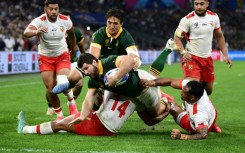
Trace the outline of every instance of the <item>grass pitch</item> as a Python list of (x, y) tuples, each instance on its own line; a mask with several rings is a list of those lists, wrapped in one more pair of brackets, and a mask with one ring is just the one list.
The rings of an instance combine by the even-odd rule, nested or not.
[[(209, 153), (207, 152), (220, 153), (228, 152), (231, 153), (240, 153), (245, 152), (244, 142), (245, 144), (245, 120), (244, 116), (245, 100), (245, 62), (237, 62), (233, 63), (233, 68), (228, 69), (224, 63), (219, 62), (215, 62), (215, 72), (216, 80), (214, 86), (214, 92), (210, 97), (213, 103), (216, 107), (218, 111), (218, 118), (217, 122), (223, 130), (223, 134), (210, 133), (207, 140), (193, 140), (189, 141), (171, 140), (170, 135), (171, 128), (179, 128), (170, 115), (160, 123), (153, 127), (147, 127), (139, 118), (135, 112), (124, 125), (117, 136), (107, 137), (100, 137), (82, 136), (69, 133), (62, 133), (47, 135), (30, 135), (19, 134), (16, 132), (17, 122), (16, 117), (20, 111), (26, 112), (26, 118), (29, 124), (33, 125), (48, 121), (55, 119), (56, 115), (50, 116), (45, 115), (47, 108), (45, 97), (45, 90), (39, 73), (33, 74), (14, 75), (6, 76), (0, 76), (0, 152), (23, 152), (72, 153), (86, 152), (95, 153), (99, 152), (128, 153), (154, 152), (159, 153)], [(182, 72), (179, 62), (171, 65), (166, 65), (164, 71), (160, 76), (182, 78)], [(174, 96), (176, 101), (180, 103), (180, 91), (169, 87), (162, 88), (165, 92)], [(77, 100), (78, 108), (80, 108), (83, 99), (86, 92), (86, 83), (87, 79), (85, 79), (85, 86), (80, 96)], [(68, 110), (66, 104), (66, 99), (63, 95), (59, 95), (61, 100), (64, 114), (68, 116)], [(142, 66), (142, 68), (147, 70), (149, 66)]]

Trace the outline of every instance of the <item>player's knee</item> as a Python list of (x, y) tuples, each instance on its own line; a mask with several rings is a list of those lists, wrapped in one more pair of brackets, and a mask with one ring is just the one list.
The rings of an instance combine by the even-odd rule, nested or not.
[(211, 95), (213, 90), (212, 87), (206, 86), (205, 89), (207, 93), (207, 95)]
[(83, 84), (83, 82), (81, 80), (77, 82), (75, 86), (77, 88), (82, 88)]
[(211, 95), (212, 93), (212, 89), (208, 90), (206, 90), (207, 94), (207, 95)]
[(67, 124), (63, 122), (52, 122), (51, 125), (53, 132), (57, 132), (61, 130), (64, 130), (66, 128), (64, 127), (68, 125)]

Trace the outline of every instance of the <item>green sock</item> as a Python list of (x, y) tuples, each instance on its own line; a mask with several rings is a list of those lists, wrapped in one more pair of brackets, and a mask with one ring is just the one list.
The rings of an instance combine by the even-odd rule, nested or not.
[(166, 62), (167, 56), (173, 51), (169, 50), (171, 49), (165, 48), (162, 52), (155, 60), (151, 65), (149, 69), (150, 72), (155, 74), (159, 76), (162, 71), (164, 68), (164, 66)]

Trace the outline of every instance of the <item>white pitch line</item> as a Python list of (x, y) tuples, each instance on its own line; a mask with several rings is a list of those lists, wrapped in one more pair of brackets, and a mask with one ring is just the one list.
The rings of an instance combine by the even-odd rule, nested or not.
[(141, 153), (139, 152), (127, 152), (123, 151), (125, 152), (119, 151), (120, 152), (116, 151), (101, 151), (103, 152), (99, 151), (75, 151), (77, 150), (71, 151), (73, 150), (68, 151), (64, 151), (60, 150), (61, 151), (56, 150), (44, 149), (34, 149), (30, 148), (26, 149), (28, 148), (24, 149), (26, 148), (20, 149), (4, 148), (0, 148), (0, 153), (1, 151), (8, 152), (32, 152), (30, 153), (37, 152), (41, 152), (54, 153), (52, 152), (59, 153), (65, 153), (63, 152), (68, 153), (89, 153), (87, 152), (92, 153)]
[(40, 84), (43, 82), (31, 82), (29, 83), (16, 84), (6, 85), (1, 85), (0, 88), (7, 88), (19, 86), (23, 86), (32, 85)]

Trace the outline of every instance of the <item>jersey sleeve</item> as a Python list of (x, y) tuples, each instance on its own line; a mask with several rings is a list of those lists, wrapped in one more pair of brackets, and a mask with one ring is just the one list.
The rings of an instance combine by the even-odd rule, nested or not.
[(83, 40), (83, 37), (81, 32), (79, 28), (75, 27), (74, 26), (74, 31), (76, 38), (77, 43), (78, 43)]
[(117, 59), (118, 55), (111, 55), (105, 58), (101, 59), (103, 67), (105, 70), (110, 70), (117, 67)]
[(193, 117), (194, 121), (195, 128), (196, 130), (206, 127), (208, 128), (208, 114), (206, 112), (202, 112), (199, 110), (198, 114), (194, 115), (194, 119)]
[(122, 37), (124, 38), (122, 42), (124, 47), (125, 48), (132, 47), (130, 46), (135, 46), (135, 42), (132, 36), (129, 32), (125, 32), (124, 36)]
[(41, 28), (41, 20), (39, 16), (38, 18), (36, 18), (30, 22), (32, 23), (28, 24), (31, 25), (37, 28), (37, 30), (40, 26)]
[(216, 14), (215, 17), (214, 22), (215, 20), (215, 27), (214, 28), (215, 30), (220, 28), (221, 27), (220, 22), (219, 16)]
[(189, 32), (189, 19), (188, 21), (187, 17), (183, 17), (185, 18), (182, 18), (178, 26), (179, 29), (186, 33)]
[(68, 30), (72, 28), (73, 26), (73, 24), (70, 18), (69, 17), (66, 24), (67, 28), (66, 26), (67, 30)]
[(103, 36), (103, 35), (102, 31), (103, 33), (102, 29), (100, 29), (96, 31), (92, 36), (92, 37), (91, 43), (100, 44), (98, 45), (103, 46), (104, 41)]
[(94, 79), (89, 78), (88, 83), (88, 89), (98, 89), (100, 87), (97, 81), (93, 80)]

